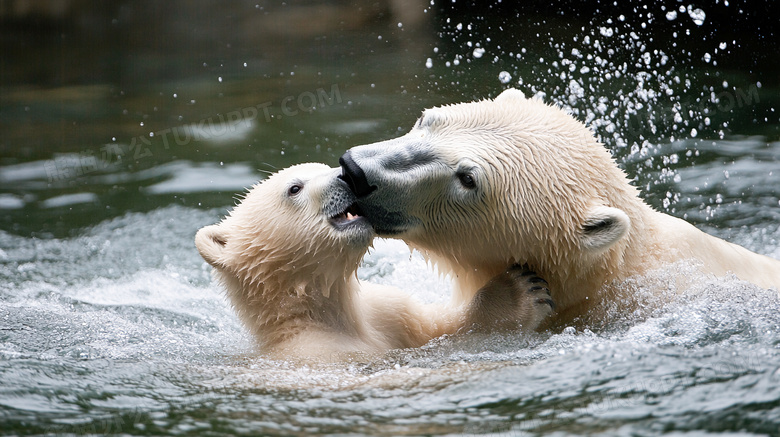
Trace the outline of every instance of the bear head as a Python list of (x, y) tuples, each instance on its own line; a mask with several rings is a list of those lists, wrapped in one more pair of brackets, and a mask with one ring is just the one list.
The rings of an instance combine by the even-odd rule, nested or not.
[(494, 99), (426, 109), (408, 134), (392, 140), (351, 148), (340, 160), (344, 178), (358, 198), (358, 206), (380, 236), (400, 238), (458, 275), (481, 270), (477, 284), (512, 263), (528, 263), (546, 276), (570, 268), (585, 269), (607, 256), (618, 257), (638, 206), (636, 189), (631, 186), (608, 152), (585, 126), (558, 108), (547, 105), (537, 99), (526, 99), (519, 90), (509, 89)]
[(328, 295), (332, 284), (344, 282), (346, 277), (353, 275), (375, 234), (365, 219), (356, 214), (352, 207), (355, 199), (353, 194), (339, 177), (340, 171), (321, 164), (297, 164), (279, 172), (252, 187), (241, 201), (221, 223), (202, 228), (196, 235), (195, 243), (202, 257), (215, 268), (217, 277), (224, 283), (235, 303), (245, 303), (255, 295), (271, 290), (276, 294), (291, 293), (300, 296), (317, 292)]

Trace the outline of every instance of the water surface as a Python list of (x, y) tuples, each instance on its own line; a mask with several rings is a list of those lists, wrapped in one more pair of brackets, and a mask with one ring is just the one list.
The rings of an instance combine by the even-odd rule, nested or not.
[[(277, 169), (308, 160), (336, 166), (338, 157), (351, 146), (395, 137), (407, 131), (424, 107), (493, 96), (511, 85), (560, 106), (591, 127), (654, 208), (688, 220), (707, 232), (780, 259), (780, 131), (777, 78), (761, 57), (752, 32), (739, 40), (713, 18), (721, 4), (711, 10), (677, 5), (673, 9), (602, 12), (590, 19), (564, 11), (554, 17), (501, 12), (483, 16), (439, 15), (425, 27), (415, 29), (381, 21), (360, 30), (323, 30), (332, 43), (289, 42), (288, 56), (271, 55), (258, 44), (178, 52), (170, 61), (132, 50), (116, 72), (87, 83), (50, 83), (40, 87), (17, 78), (2, 84), (0, 186), (0, 431), (4, 435), (60, 434), (353, 435), (707, 435), (711, 434), (780, 435), (780, 301), (776, 290), (762, 290), (732, 278), (696, 278), (694, 286), (652, 310), (624, 315), (600, 329), (569, 328), (525, 338), (508, 335), (470, 335), (438, 339), (423, 347), (326, 366), (270, 361), (257, 353), (192, 243), (197, 228), (217, 222), (248, 186)], [(378, 240), (358, 273), (361, 279), (399, 286), (426, 301), (446, 301), (450, 285), (401, 242)], [(184, 72), (152, 68), (182, 64)], [(736, 25), (745, 20), (734, 6)], [(656, 280), (675, 272), (660, 271)]]

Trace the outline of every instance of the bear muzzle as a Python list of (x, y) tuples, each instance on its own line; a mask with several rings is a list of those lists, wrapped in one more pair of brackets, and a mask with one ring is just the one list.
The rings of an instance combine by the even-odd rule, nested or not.
[(350, 151), (348, 151), (338, 160), (342, 168), (342, 175), (339, 177), (346, 182), (350, 189), (358, 198), (365, 197), (372, 193), (377, 187), (369, 184), (365, 173), (361, 167), (355, 162)]

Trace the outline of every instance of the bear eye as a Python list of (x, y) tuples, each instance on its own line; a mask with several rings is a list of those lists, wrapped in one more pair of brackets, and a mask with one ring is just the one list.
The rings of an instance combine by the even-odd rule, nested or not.
[(471, 174), (467, 173), (459, 173), (458, 178), (460, 182), (464, 187), (468, 189), (472, 189), (476, 188), (476, 183), (473, 176)]
[(303, 188), (302, 185), (298, 184), (296, 184), (291, 186), (290, 186), (288, 190), (288, 195), (290, 196), (294, 196), (298, 194), (302, 189)]

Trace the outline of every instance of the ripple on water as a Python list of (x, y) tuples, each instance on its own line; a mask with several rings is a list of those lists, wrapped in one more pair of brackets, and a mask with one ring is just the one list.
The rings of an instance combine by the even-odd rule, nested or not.
[[(26, 274), (12, 271), (31, 262), (39, 272), (32, 278), (7, 282), (0, 291), (0, 336), (1, 376), (0, 399), (5, 423), (12, 427), (27, 421), (77, 433), (84, 426), (117, 427), (125, 432), (201, 430), (244, 431), (299, 434), (336, 432), (427, 433), (541, 432), (558, 427), (574, 432), (578, 429), (640, 430), (652, 424), (682, 429), (702, 427), (734, 429), (734, 413), (747, 418), (746, 427), (759, 431), (780, 419), (780, 346), (780, 308), (776, 292), (760, 290), (735, 279), (710, 279), (697, 282), (690, 292), (627, 323), (596, 332), (573, 329), (523, 339), (504, 335), (475, 335), (440, 338), (419, 349), (395, 351), (380, 357), (356, 357), (350, 362), (334, 365), (304, 365), (268, 360), (254, 355), (250, 341), (191, 245), (195, 229), (218, 220), (218, 213), (170, 207), (146, 213), (133, 213), (102, 223), (71, 239), (37, 241), (4, 235), (6, 278)], [(411, 256), (403, 244), (380, 241), (366, 260), (361, 278), (428, 292), (427, 300), (445, 299), (448, 289), (430, 285), (442, 283), (419, 256)], [(108, 266), (122, 261), (121, 273), (109, 273)]]

